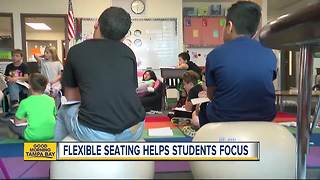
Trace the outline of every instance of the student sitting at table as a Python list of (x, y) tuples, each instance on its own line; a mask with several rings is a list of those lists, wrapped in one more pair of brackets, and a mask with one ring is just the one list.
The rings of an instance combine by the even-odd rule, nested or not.
[(29, 81), (30, 85), (31, 95), (27, 98), (21, 101), (20, 106), (19, 106), (15, 115), (14, 122), (16, 124), (23, 123), (27, 122), (27, 127), (22, 129), (10, 124), (13, 131), (21, 137), (29, 141), (42, 141), (49, 140), (54, 138), (55, 126), (56, 122), (55, 118), (56, 114), (56, 109), (55, 102), (53, 98), (49, 96), (44, 94), (48, 81), (48, 79), (39, 73), (35, 73), (30, 75)]
[[(189, 52), (183, 52), (178, 55), (178, 65), (175, 67), (178, 69), (182, 69), (191, 70), (197, 73), (200, 79), (201, 79), (202, 75), (202, 71), (200, 67), (194, 63), (195, 62), (190, 61), (190, 55), (187, 53)], [(177, 86), (177, 90), (179, 91), (179, 101), (177, 102), (177, 106), (179, 107), (183, 105), (185, 103), (186, 97), (186, 93), (183, 87), (183, 85), (181, 81), (180, 82)]]
[(184, 107), (188, 111), (194, 111), (196, 107), (193, 104), (192, 106), (191, 100), (198, 97), (199, 92), (203, 91), (203, 89), (201, 83), (199, 83), (199, 78), (198, 74), (193, 71), (189, 71), (185, 72), (182, 79), (183, 79), (183, 82), (184, 88), (187, 94), (187, 96)]
[(189, 56), (188, 52), (183, 52), (178, 55), (178, 66), (177, 64), (176, 68), (181, 69), (191, 70), (195, 72), (199, 75), (199, 76), (201, 80), (202, 75), (202, 71), (200, 67), (194, 63), (195, 62), (190, 61), (190, 54)]
[[(196, 128), (200, 128), (199, 120), (199, 116), (201, 112), (201, 116), (204, 112), (200, 110), (203, 109), (205, 109), (206, 105), (207, 107), (208, 102), (204, 102), (200, 104), (197, 104), (195, 109), (192, 113), (192, 115), (191, 124)], [(203, 75), (202, 82), (202, 92), (201, 90), (198, 94), (198, 98), (207, 98), (207, 88), (205, 79), (205, 75)]]

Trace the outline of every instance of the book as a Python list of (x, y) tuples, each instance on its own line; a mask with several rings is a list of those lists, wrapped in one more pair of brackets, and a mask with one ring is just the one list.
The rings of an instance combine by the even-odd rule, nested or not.
[(191, 99), (191, 103), (194, 105), (201, 104), (206, 102), (210, 102), (210, 99), (206, 97), (201, 97), (203, 98), (197, 98)]
[(166, 127), (162, 128), (152, 128), (148, 130), (148, 135), (151, 136), (173, 136), (173, 132), (170, 127)]
[(17, 79), (16, 83), (25, 87), (28, 89), (30, 88), (30, 86), (27, 82), (18, 80)]
[(192, 111), (188, 111), (183, 107), (177, 107), (172, 110), (177, 111), (181, 111), (190, 112)]
[(21, 123), (16, 123), (15, 124), (14, 119), (10, 119), (11, 123), (12, 123), (16, 126), (18, 127), (21, 126), (27, 126), (27, 122)]
[(188, 118), (192, 118), (192, 111), (188, 111), (184, 108), (182, 107), (178, 107), (173, 109), (174, 110), (174, 114), (173, 117), (181, 117)]
[(63, 97), (62, 95), (61, 100), (61, 105), (70, 105), (80, 103), (80, 101), (67, 101), (67, 100), (64, 95)]

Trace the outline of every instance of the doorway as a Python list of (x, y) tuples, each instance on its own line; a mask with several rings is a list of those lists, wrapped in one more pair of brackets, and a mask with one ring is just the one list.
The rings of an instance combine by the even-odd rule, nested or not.
[(22, 41), (23, 49), (26, 58), (24, 60), (28, 62), (32, 62), (35, 61), (34, 54), (43, 54), (45, 47), (49, 46), (53, 46), (57, 49), (58, 57), (62, 62), (66, 57), (66, 47), (63, 42), (67, 39), (67, 31), (66, 27), (67, 21), (67, 15), (61, 14), (54, 14), (56, 15), (48, 14), (21, 14), (21, 23)]

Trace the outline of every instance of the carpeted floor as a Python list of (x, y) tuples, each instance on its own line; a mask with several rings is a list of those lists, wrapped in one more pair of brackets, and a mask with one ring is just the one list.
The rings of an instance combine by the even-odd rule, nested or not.
[[(9, 136), (6, 134), (8, 130), (0, 124), (0, 132), (7, 136), (0, 136), (3, 139), (0, 139), (0, 179), (4, 179), (8, 178), (15, 179), (41, 179), (49, 177), (49, 166), (50, 162), (30, 161), (23, 161), (23, 141), (16, 139), (8, 139), (3, 137)], [(155, 165), (155, 178), (163, 179), (172, 178), (179, 179), (192, 178), (189, 165), (187, 161), (157, 161)], [(317, 133), (311, 136), (311, 142), (313, 142), (310, 147), (310, 152), (308, 158), (308, 178), (320, 178), (320, 134)], [(172, 127), (174, 132), (174, 137), (166, 138), (153, 138), (147, 137), (147, 134), (144, 134), (146, 141), (166, 141), (164, 142), (171, 141), (171, 142), (178, 141), (185, 141), (190, 142), (192, 139), (188, 137), (184, 137), (182, 133)], [(156, 118), (151, 117), (147, 117), (146, 122), (146, 129), (153, 127), (163, 127), (170, 125), (168, 117), (162, 117), (157, 116)], [(285, 121), (289, 118), (293, 118), (292, 116), (288, 116), (288, 114), (281, 114), (281, 122)], [(294, 133), (296, 128), (289, 128), (290, 131)]]

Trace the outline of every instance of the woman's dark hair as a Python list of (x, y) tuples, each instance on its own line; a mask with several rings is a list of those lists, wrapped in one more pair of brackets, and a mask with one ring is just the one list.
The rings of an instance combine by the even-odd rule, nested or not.
[(179, 54), (178, 57), (179, 57), (186, 61), (187, 62), (191, 61), (190, 60), (190, 54), (189, 56), (188, 52), (183, 52)]
[(150, 74), (150, 79), (154, 80), (155, 82), (157, 79), (157, 78), (154, 72), (155, 71), (150, 70), (146, 70), (143, 75), (143, 81), (145, 81), (144, 76), (147, 72)]
[(239, 34), (250, 35), (251, 37), (255, 34), (260, 21), (261, 15), (261, 7), (257, 4), (253, 2), (249, 1), (238, 1), (229, 8), (227, 13), (226, 22), (230, 21), (234, 24), (237, 34)]
[(131, 18), (129, 14), (123, 8), (117, 7), (110, 7), (105, 10), (100, 16), (98, 20), (101, 33), (104, 37), (109, 39), (116, 40), (121, 40), (128, 32), (131, 26)]

